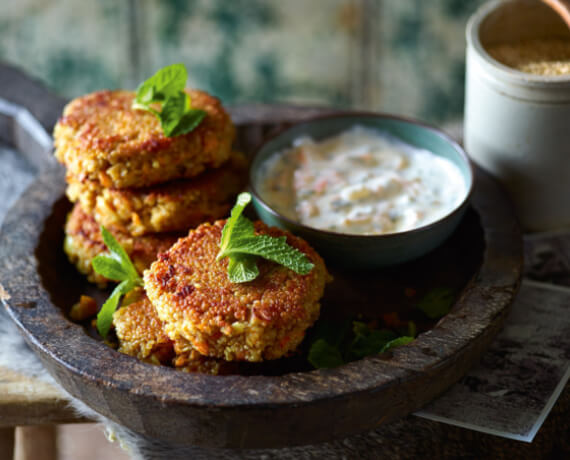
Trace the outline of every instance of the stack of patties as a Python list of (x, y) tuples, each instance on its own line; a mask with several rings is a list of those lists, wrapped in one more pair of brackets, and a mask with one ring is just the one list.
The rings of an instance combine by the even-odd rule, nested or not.
[(188, 90), (193, 108), (205, 110), (206, 116), (192, 132), (174, 137), (166, 137), (157, 118), (149, 112), (131, 108), (135, 92), (118, 90), (96, 92), (73, 100), (66, 107), (54, 130), (55, 157), (67, 167), (67, 196), (75, 204), (66, 224), (65, 250), (71, 261), (92, 282), (103, 285), (108, 281), (92, 269), (91, 260), (98, 254), (106, 251), (99, 227), (104, 225), (124, 248), (140, 273), (149, 266), (159, 253), (165, 250), (190, 229), (206, 221), (212, 221), (227, 215), (237, 193), (245, 186), (247, 165), (244, 156), (232, 151), (235, 129), (230, 118), (218, 99), (200, 91)]

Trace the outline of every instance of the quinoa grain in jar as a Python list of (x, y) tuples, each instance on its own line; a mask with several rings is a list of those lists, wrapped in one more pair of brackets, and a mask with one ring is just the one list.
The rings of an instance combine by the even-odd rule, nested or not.
[(570, 75), (570, 40), (559, 38), (541, 38), (543, 39), (526, 40), (513, 43), (496, 44), (488, 47), (487, 51), (494, 59), (503, 64), (520, 71), (537, 75), (550, 76), (561, 76)]

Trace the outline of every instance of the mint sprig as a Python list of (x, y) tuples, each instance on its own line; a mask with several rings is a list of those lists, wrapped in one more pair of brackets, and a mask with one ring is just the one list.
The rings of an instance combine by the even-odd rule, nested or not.
[(248, 282), (256, 278), (259, 272), (256, 262), (256, 257), (261, 257), (287, 267), (295, 272), (303, 275), (309, 273), (315, 265), (309, 261), (306, 255), (286, 243), (286, 236), (272, 237), (268, 235), (255, 235), (253, 223), (242, 214), (244, 209), (251, 202), (251, 194), (244, 192), (239, 195), (236, 203), (222, 231), (222, 236), (219, 244), (220, 248), (216, 261), (229, 256), (228, 271), (228, 276), (231, 282), (236, 283)]
[(101, 232), (104, 243), (109, 250), (109, 254), (100, 254), (93, 258), (92, 263), (95, 272), (111, 280), (120, 281), (102, 307), (97, 316), (97, 329), (100, 335), (105, 339), (109, 332), (112, 322), (113, 314), (120, 304), (121, 297), (135, 288), (143, 285), (143, 282), (125, 250), (105, 227), (101, 226)]
[[(159, 120), (164, 133), (168, 137), (173, 137), (191, 132), (199, 125), (206, 115), (204, 110), (191, 108), (191, 98), (184, 90), (188, 76), (187, 71), (184, 64), (179, 63), (171, 65), (159, 70), (156, 74), (145, 81), (138, 88), (131, 108), (145, 110), (155, 115)], [(161, 104), (161, 111), (155, 109), (152, 104)]]

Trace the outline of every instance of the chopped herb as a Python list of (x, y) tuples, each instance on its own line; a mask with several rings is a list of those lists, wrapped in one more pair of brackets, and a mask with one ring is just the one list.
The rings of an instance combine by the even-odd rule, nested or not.
[(255, 235), (253, 223), (241, 214), (251, 200), (251, 195), (247, 193), (241, 193), (223, 229), (220, 244), (220, 250), (217, 256), (217, 261), (229, 256), (228, 271), (228, 276), (231, 282), (238, 283), (250, 281), (256, 278), (259, 273), (256, 262), (256, 257), (261, 257), (284, 266), (300, 274), (308, 274), (314, 266), (304, 254), (286, 243), (286, 236), (274, 237), (266, 235)]
[(346, 349), (350, 344), (351, 322), (347, 321), (340, 323), (324, 320), (319, 320), (312, 331), (312, 341), (308, 355), (308, 360), (313, 367), (318, 368), (329, 368), (338, 366), (344, 364), (346, 360), (341, 350)]
[(341, 199), (336, 199), (331, 202), (331, 207), (334, 211), (338, 211), (350, 207), (351, 203), (347, 201), (345, 201)]
[(316, 368), (331, 368), (339, 366), (345, 363), (338, 346), (332, 345), (323, 339), (317, 339), (311, 346), (308, 356), (308, 361)]
[(351, 359), (360, 359), (369, 355), (379, 353), (385, 345), (396, 338), (398, 336), (393, 332), (386, 329), (379, 330), (370, 328), (369, 326), (362, 322), (355, 321), (353, 324), (353, 330), (355, 337), (349, 349), (349, 355)]
[[(155, 115), (159, 120), (164, 133), (168, 138), (188, 133), (195, 129), (206, 116), (206, 111), (199, 109), (191, 109), (191, 98), (184, 90), (188, 76), (184, 64), (178, 63), (163, 68), (139, 86), (132, 107), (147, 111)], [(157, 104), (161, 106), (161, 110), (157, 111), (153, 106)]]
[(92, 261), (92, 265), (95, 271), (108, 279), (121, 282), (115, 288), (110, 296), (103, 305), (97, 316), (97, 328), (100, 335), (104, 338), (106, 338), (111, 327), (113, 314), (120, 304), (121, 297), (135, 288), (143, 285), (142, 280), (126, 252), (105, 227), (101, 226), (101, 231), (104, 242), (109, 251), (109, 254), (101, 254), (95, 257)]
[(417, 307), (419, 309), (430, 319), (438, 319), (446, 315), (451, 309), (455, 301), (455, 293), (451, 288), (439, 287), (431, 290), (418, 302)]
[(401, 336), (385, 344), (380, 351), (381, 352), (385, 352), (393, 348), (406, 345), (410, 343), (414, 340), (414, 337), (406, 336)]
[[(331, 368), (372, 355), (384, 352), (392, 348), (410, 343), (415, 338), (411, 336), (400, 336), (389, 329), (376, 329), (359, 320), (340, 324), (321, 320), (316, 326), (312, 334), (313, 340), (308, 353), (308, 361), (316, 368)], [(415, 324), (410, 322), (409, 328), (414, 330), (415, 335)]]

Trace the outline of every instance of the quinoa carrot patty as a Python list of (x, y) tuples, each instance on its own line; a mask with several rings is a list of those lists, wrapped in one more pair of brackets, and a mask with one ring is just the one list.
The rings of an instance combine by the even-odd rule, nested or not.
[(219, 168), (207, 171), (192, 179), (181, 179), (150, 187), (117, 189), (103, 187), (99, 181), (77, 181), (74, 176), (68, 176), (67, 196), (73, 202), (80, 202), (83, 210), (94, 217), (97, 222), (107, 227), (113, 227), (136, 236), (157, 232), (174, 231), (185, 231), (207, 221), (213, 221), (227, 215), (237, 194), (244, 188), (247, 182), (247, 162), (244, 155), (233, 151), (229, 161)]
[(192, 231), (159, 257), (144, 274), (144, 283), (147, 294), (154, 306), (168, 336), (172, 339), (184, 338), (201, 354), (233, 361), (260, 361), (264, 359), (278, 359), (296, 348), (302, 340), (306, 331), (318, 317), (320, 308), (319, 300), (323, 294), (328, 275), (322, 259), (305, 241), (285, 231), (267, 226), (259, 221), (255, 223), (255, 233), (273, 236), (286, 236), (287, 243), (307, 255), (314, 267), (307, 275), (300, 275), (282, 266), (260, 258), (257, 262), (260, 274), (255, 280), (245, 283), (233, 283), (229, 281), (227, 273), (228, 258), (216, 261), (224, 221), (218, 221), (213, 224), (204, 224)]
[(207, 115), (197, 128), (186, 134), (169, 138), (164, 135), (158, 119), (151, 113), (131, 108), (135, 92), (120, 90), (103, 90), (72, 100), (66, 107), (54, 130), (55, 155), (58, 160), (65, 164), (70, 174), (81, 180), (97, 180), (105, 187), (123, 188), (128, 187), (143, 187), (179, 178), (195, 176), (207, 168), (219, 166), (228, 159), (235, 134), (233, 123), (217, 98), (199, 90), (187, 90), (192, 102), (192, 107), (205, 110)]
[[(68, 217), (65, 227), (64, 249), (70, 260), (80, 272), (86, 275), (88, 280), (101, 286), (105, 285), (108, 280), (101, 275), (95, 273), (91, 264), (92, 259), (99, 254), (107, 252), (107, 249), (103, 242), (99, 226), (92, 217), (88, 215), (81, 209), (80, 205), (76, 204)], [(135, 237), (109, 228), (113, 235), (123, 247), (133, 262), (140, 274), (156, 259), (158, 253), (166, 250), (173, 245), (180, 235), (172, 233), (156, 234), (151, 234), (140, 237)]]
[(155, 309), (143, 292), (139, 299), (128, 305), (119, 309), (114, 313), (113, 321), (118, 339), (120, 344), (119, 351), (123, 353), (153, 364), (171, 365), (183, 371), (213, 374), (228, 373), (232, 367), (232, 363), (226, 363), (221, 360), (205, 357), (188, 347), (186, 343), (173, 342), (164, 332), (162, 323), (156, 314)]

